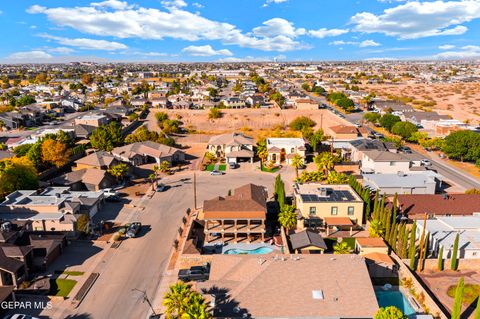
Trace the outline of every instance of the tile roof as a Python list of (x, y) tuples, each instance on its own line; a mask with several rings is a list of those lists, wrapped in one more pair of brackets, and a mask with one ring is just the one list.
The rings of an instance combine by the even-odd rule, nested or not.
[(446, 195), (440, 194), (431, 195), (428, 194), (424, 195), (398, 195), (398, 204), (402, 211), (407, 212), (409, 216), (429, 214), (438, 215), (471, 215), (474, 213), (480, 213), (480, 194), (450, 194)]
[(172, 156), (176, 152), (181, 150), (176, 148), (154, 142), (150, 141), (143, 142), (138, 142), (119, 147), (117, 147), (112, 150), (112, 154), (122, 157), (131, 158), (137, 155), (145, 156), (145, 155), (157, 158)]
[(115, 157), (109, 153), (105, 151), (98, 151), (84, 157), (74, 162), (77, 164), (81, 164), (100, 167), (107, 166), (107, 167), (111, 165), (114, 160), (115, 162)]
[(211, 145), (225, 145), (229, 146), (236, 145), (253, 145), (253, 138), (243, 135), (245, 134), (239, 133), (227, 133), (229, 134), (225, 134), (214, 136), (209, 140), (208, 144)]

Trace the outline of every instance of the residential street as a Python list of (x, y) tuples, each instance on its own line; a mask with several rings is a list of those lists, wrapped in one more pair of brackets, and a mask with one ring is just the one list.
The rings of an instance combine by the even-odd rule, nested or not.
[[(168, 178), (161, 181), (171, 186), (169, 190), (163, 193), (156, 193), (151, 200), (145, 202), (145, 210), (132, 213), (130, 221), (140, 221), (144, 226), (138, 238), (128, 239), (123, 242), (118, 249), (110, 248), (102, 262), (97, 267), (100, 276), (82, 303), (77, 309), (67, 311), (55, 318), (63, 318), (74, 314), (81, 317), (97, 319), (110, 318), (145, 318), (149, 312), (148, 304), (142, 302), (142, 294), (131, 289), (145, 290), (150, 299), (156, 295), (158, 286), (162, 278), (177, 230), (181, 223), (181, 218), (189, 207), (193, 206), (193, 172), (185, 172)], [(269, 196), (273, 186), (275, 175), (241, 168), (235, 171), (228, 172), (223, 176), (211, 176), (206, 172), (197, 172), (198, 205), (201, 206), (203, 200), (220, 195), (226, 195), (229, 190), (251, 182), (269, 187)], [(292, 168), (284, 168), (291, 180), (294, 174)], [(286, 185), (292, 184), (285, 178)]]

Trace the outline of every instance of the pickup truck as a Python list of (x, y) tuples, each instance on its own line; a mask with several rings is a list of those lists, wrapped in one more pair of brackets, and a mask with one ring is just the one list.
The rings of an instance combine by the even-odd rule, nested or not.
[(209, 279), (210, 267), (210, 263), (209, 265), (208, 263), (203, 266), (194, 266), (189, 269), (183, 269), (179, 270), (178, 277), (178, 279), (184, 281), (184, 282), (195, 281), (205, 281)]

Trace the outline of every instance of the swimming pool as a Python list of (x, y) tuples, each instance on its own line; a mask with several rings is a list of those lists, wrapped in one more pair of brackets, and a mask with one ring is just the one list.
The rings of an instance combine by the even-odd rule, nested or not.
[(401, 310), (406, 316), (412, 315), (416, 313), (414, 309), (410, 303), (405, 297), (401, 291), (395, 290), (391, 290), (387, 291), (375, 289), (376, 297), (380, 307), (394, 306)]
[(225, 250), (224, 253), (225, 254), (268, 254), (274, 251), (272, 250), (274, 249), (267, 247), (258, 247), (258, 248), (250, 250), (244, 249), (234, 248)]

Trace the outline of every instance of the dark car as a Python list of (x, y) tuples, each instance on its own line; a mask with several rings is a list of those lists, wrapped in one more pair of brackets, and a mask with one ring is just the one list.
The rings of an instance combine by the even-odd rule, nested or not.
[(205, 281), (209, 279), (210, 267), (211, 266), (207, 263), (206, 265), (202, 266), (194, 266), (189, 269), (183, 269), (179, 270), (178, 277), (178, 279), (184, 281), (184, 282), (195, 281)]
[(137, 235), (141, 228), (141, 223), (139, 222), (132, 222), (127, 229), (125, 236), (129, 238), (133, 238)]
[(235, 169), (237, 166), (237, 164), (233, 162), (229, 162), (229, 168), (231, 169)]
[(401, 146), (400, 151), (407, 154), (412, 154), (412, 152), (411, 148), (407, 147), (402, 147)]
[(106, 201), (111, 202), (120, 202), (121, 200), (121, 198), (117, 195), (112, 195), (114, 196), (109, 196), (105, 198)]
[(158, 184), (157, 187), (156, 191), (159, 192), (163, 192), (169, 189), (169, 186), (168, 186), (164, 184)]

